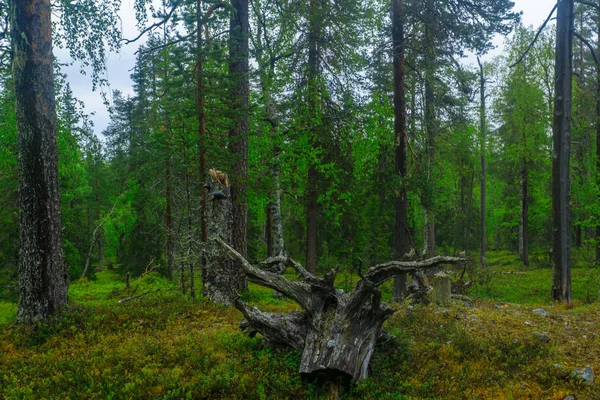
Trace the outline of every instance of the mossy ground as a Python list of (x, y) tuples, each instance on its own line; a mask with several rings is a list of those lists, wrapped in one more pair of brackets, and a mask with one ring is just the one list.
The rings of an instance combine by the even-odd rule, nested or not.
[[(241, 316), (237, 311), (216, 306), (205, 300), (191, 301), (179, 293), (176, 287), (155, 274), (147, 274), (141, 281), (133, 280), (129, 292), (117, 274), (106, 271), (97, 274), (97, 280), (74, 282), (70, 288), (71, 307), (60, 317), (31, 329), (11, 324), (17, 309), (14, 304), (0, 302), (0, 398), (9, 399), (47, 398), (52, 399), (176, 399), (233, 398), (242, 399), (327, 398), (327, 389), (301, 379), (297, 373), (300, 355), (295, 351), (267, 348), (260, 338), (247, 338), (237, 328)], [(591, 293), (597, 294), (598, 270), (583, 264), (573, 269), (574, 305), (570, 308), (549, 302), (550, 269), (520, 266), (513, 253), (492, 253), (488, 259), (490, 266), (486, 273), (472, 274), (477, 282), (469, 294), (476, 299), (472, 305), (459, 302), (444, 310), (431, 306), (396, 305), (398, 310), (387, 323), (387, 329), (396, 336), (395, 340), (377, 348), (371, 363), (372, 376), (342, 394), (342, 398), (389, 399), (421, 398), (442, 399), (562, 399), (570, 394), (580, 399), (600, 399), (600, 383), (588, 387), (570, 375), (573, 368), (588, 365), (600, 373), (600, 304), (591, 302)], [(272, 298), (272, 290), (252, 286), (245, 299), (273, 312), (297, 309), (292, 302)], [(118, 300), (131, 296), (133, 289), (136, 294), (148, 293), (140, 299), (119, 304)], [(551, 315), (543, 317), (531, 312), (541, 306)], [(339, 284), (343, 286), (356, 278), (340, 276)], [(536, 333), (546, 334), (550, 341), (540, 340)]]

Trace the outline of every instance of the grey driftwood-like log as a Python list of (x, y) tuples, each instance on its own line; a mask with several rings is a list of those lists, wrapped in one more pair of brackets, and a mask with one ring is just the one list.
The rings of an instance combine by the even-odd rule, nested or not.
[[(229, 255), (214, 241), (208, 241), (205, 246), (206, 264), (204, 275), (203, 289), (204, 295), (218, 304), (233, 306), (235, 301), (237, 289), (238, 277), (243, 275), (243, 273)], [(222, 172), (210, 169), (210, 181), (203, 186), (208, 192), (206, 209), (208, 225), (208, 235), (219, 238), (230, 244), (232, 240), (232, 203), (228, 176)]]
[[(335, 289), (334, 282), (337, 270), (333, 270), (321, 278), (308, 272), (298, 263), (288, 257), (273, 257), (254, 267), (220, 237), (214, 237), (210, 240), (221, 247), (226, 253), (240, 264), (249, 281), (278, 291), (302, 306), (303, 312), (271, 314), (248, 306), (236, 298), (235, 305), (243, 314), (246, 320), (240, 326), (250, 334), (260, 333), (268, 341), (287, 345), (302, 351), (300, 374), (331, 379), (350, 378), (358, 381), (368, 376), (368, 366), (377, 341), (384, 333), (382, 328), (384, 321), (393, 314), (394, 310), (381, 302), (381, 293), (377, 287), (400, 273), (408, 273), (445, 264), (454, 264), (465, 262), (463, 258), (438, 256), (427, 260), (403, 262), (395, 261), (370, 267), (364, 274), (359, 270), (360, 279), (351, 293)], [(282, 262), (294, 269), (303, 280), (291, 281), (276, 273), (268, 271), (268, 266)]]

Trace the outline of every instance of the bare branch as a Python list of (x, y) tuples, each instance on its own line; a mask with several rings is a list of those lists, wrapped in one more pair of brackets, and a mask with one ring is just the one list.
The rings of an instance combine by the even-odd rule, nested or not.
[(443, 256), (438, 256), (422, 261), (393, 261), (386, 263), (377, 265), (370, 268), (365, 276), (373, 285), (378, 286), (380, 285), (392, 277), (401, 273), (412, 272), (437, 266), (441, 264), (458, 264), (466, 261), (466, 258)]
[(574, 36), (576, 37), (583, 43), (587, 46), (597, 66), (600, 66), (600, 63), (597, 57), (596, 53), (593, 48), (591, 44), (581, 35), (578, 32), (574, 32)]
[(518, 61), (513, 64), (508, 67), (511, 68), (519, 64), (525, 57), (534, 45), (536, 42), (539, 36), (551, 18), (555, 11), (558, 3), (556, 3), (552, 9), (548, 16), (536, 34), (533, 40), (525, 51), (521, 56)]
[(312, 295), (311, 286), (305, 282), (293, 282), (278, 274), (262, 270), (253, 266), (240, 254), (219, 237), (214, 237), (211, 239), (215, 241), (237, 261), (249, 280), (254, 283), (276, 290), (298, 303), (301, 307), (309, 312), (312, 310)]
[(169, 13), (164, 16), (163, 19), (155, 23), (141, 31), (139, 35), (133, 39), (120, 39), (127, 45), (135, 42), (147, 33), (167, 23), (170, 19), (179, 5), (179, 1), (175, 1)]

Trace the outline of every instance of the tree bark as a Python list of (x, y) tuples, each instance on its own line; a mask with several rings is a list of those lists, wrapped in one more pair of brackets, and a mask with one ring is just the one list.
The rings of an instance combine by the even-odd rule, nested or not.
[[(403, 0), (392, 0), (392, 24), (394, 83), (394, 109), (395, 121), (394, 125), (395, 141), (395, 172), (400, 179), (400, 187), (396, 189), (395, 208), (395, 251), (397, 260), (401, 260), (408, 251), (408, 239), (407, 198), (406, 177), (407, 173), (406, 162), (406, 152), (408, 136), (406, 130), (406, 99), (405, 92), (404, 37), (404, 5)], [(407, 275), (403, 274), (395, 277), (394, 282), (393, 299), (399, 300), (406, 292)]]
[[(437, 131), (437, 125), (435, 111), (435, 96), (433, 84), (435, 71), (435, 40), (431, 25), (425, 27), (426, 44), (425, 75), (425, 110), (424, 114), (426, 135), (426, 155), (427, 159), (426, 164), (426, 174), (427, 184), (430, 188), (429, 191), (422, 200), (424, 204), (424, 248), (423, 253), (426, 255), (432, 255), (435, 251), (435, 224), (433, 189), (435, 186), (434, 165), (435, 149), (435, 142)], [(431, 14), (435, 8), (433, 1), (428, 0), (427, 4), (429, 24), (435, 23)]]
[(51, 6), (49, 0), (11, 1), (11, 33), (13, 56), (13, 76), (15, 88), (18, 135), (19, 163), (20, 246), (19, 269), (20, 293), (17, 320), (22, 323), (33, 324), (57, 312), (67, 303), (68, 272), (62, 256), (60, 202), (58, 183), (58, 169), (52, 45)]
[[(205, 279), (203, 289), (204, 295), (216, 303), (231, 306), (237, 297), (236, 291), (240, 290), (239, 283), (242, 279), (243, 274), (238, 266), (221, 250), (220, 246), (213, 241), (208, 241), (206, 245), (206, 258)], [(219, 175), (218, 171), (211, 170), (211, 182), (207, 188), (210, 198), (207, 203), (208, 231), (209, 235), (220, 239), (227, 243), (232, 243), (233, 209), (230, 188), (227, 176), (223, 174)]]
[[(230, 142), (229, 147), (233, 160), (231, 193), (233, 208), (233, 217), (232, 240), (235, 249), (245, 256), (247, 255), (247, 200), (248, 160), (248, 135), (249, 67), (249, 47), (248, 43), (249, 25), (249, 19), (248, 0), (232, 0), (233, 13), (230, 20), (229, 65), (229, 73), (233, 80), (234, 84), (231, 95), (233, 120), (233, 127), (229, 133)], [(245, 277), (240, 275), (241, 280), (237, 283), (240, 290), (247, 290), (247, 283)]]
[[(167, 156), (165, 162), (165, 171), (166, 187), (165, 191), (166, 201), (166, 217), (167, 239), (167, 244), (166, 249), (167, 257), (168, 277), (172, 282), (174, 273), (174, 250), (173, 248), (174, 244), (173, 235), (172, 212), (171, 201), (172, 203), (171, 188), (171, 169), (170, 148), (169, 139), (167, 139)], [(167, 135), (170, 135), (167, 130)]]
[(522, 263), (527, 267), (529, 264), (529, 227), (528, 220), (529, 198), (528, 177), (529, 179), (528, 164), (526, 160), (522, 159), (523, 166), (522, 167), (522, 174), (521, 179), (522, 179), (521, 202), (520, 228), (521, 233), (520, 244), (520, 255)]
[(480, 190), (480, 264), (483, 268), (486, 266), (486, 186), (487, 175), (486, 170), (486, 151), (487, 147), (486, 136), (486, 111), (485, 80), (483, 66), (478, 56), (477, 60), (480, 70), (480, 128), (481, 132), (480, 165), (481, 169)]
[[(197, 31), (196, 36), (196, 90), (198, 133), (198, 138), (199, 176), (200, 182), (204, 182), (207, 178), (206, 173), (206, 120), (205, 110), (206, 104), (203, 67), (204, 67), (203, 56), (202, 29), (203, 25), (202, 6), (202, 0), (197, 0), (196, 9), (196, 27)], [(207, 239), (207, 218), (206, 214), (207, 202), (207, 193), (202, 187), (200, 190), (200, 231), (201, 253), (200, 262), (202, 285), (204, 285), (205, 280), (206, 259), (205, 250)], [(190, 270), (190, 279), (191, 291), (193, 287), (193, 274)], [(205, 291), (204, 286), (202, 286), (202, 291)]]
[[(596, 95), (596, 181), (600, 186), (600, 65), (596, 65), (596, 78), (597, 82)], [(600, 222), (596, 227), (595, 235), (596, 245), (596, 265), (600, 265)], [(600, 9), (597, 15), (597, 32), (598, 37), (597, 46), (597, 53), (600, 54)]]
[(569, 203), (570, 195), (570, 153), (571, 137), (570, 133), (572, 96), (572, 51), (574, 24), (573, 0), (558, 0), (557, 12), (555, 80), (555, 92), (552, 167), (553, 230), (553, 270), (552, 299), (559, 301), (571, 302), (570, 217), (570, 207)]
[[(317, 136), (312, 141), (312, 145), (314, 149), (318, 148), (319, 122), (315, 123), (311, 121), (318, 120), (317, 111), (315, 104), (318, 100), (317, 80), (319, 72), (318, 69), (319, 64), (318, 43), (320, 31), (319, 26), (319, 21), (320, 16), (319, 7), (319, 0), (310, 0), (309, 5), (309, 26), (308, 39), (309, 43), (308, 64), (308, 122), (308, 134)], [(306, 264), (307, 268), (311, 273), (315, 273), (318, 259), (317, 238), (318, 231), (317, 227), (318, 221), (318, 190), (317, 183), (319, 178), (319, 174), (315, 165), (315, 161), (311, 161), (308, 168), (306, 202), (307, 231), (306, 258)]]
[(266, 209), (265, 238), (267, 246), (267, 256), (270, 257), (273, 255), (272, 242), (272, 214), (271, 216), (272, 208), (272, 201), (267, 202)]

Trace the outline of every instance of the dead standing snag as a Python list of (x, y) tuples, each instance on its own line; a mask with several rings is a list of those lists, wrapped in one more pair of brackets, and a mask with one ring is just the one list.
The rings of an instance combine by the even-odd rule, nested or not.
[(357, 381), (367, 377), (369, 364), (376, 342), (381, 337), (383, 322), (393, 314), (394, 310), (381, 302), (381, 293), (377, 287), (400, 273), (409, 273), (443, 264), (455, 264), (466, 261), (462, 258), (438, 256), (424, 261), (401, 262), (394, 261), (371, 267), (361, 278), (352, 292), (348, 293), (335, 289), (334, 282), (337, 270), (333, 270), (321, 278), (308, 272), (298, 263), (287, 257), (268, 260), (264, 264), (283, 261), (286, 265), (296, 270), (303, 279), (302, 281), (291, 281), (278, 274), (253, 266), (236, 251), (219, 237), (213, 237), (212, 241), (217, 244), (231, 257), (238, 262), (249, 281), (279, 291), (300, 305), (304, 311), (293, 313), (279, 313), (275, 314), (263, 312), (254, 307), (249, 307), (237, 298), (234, 303), (246, 319), (241, 325), (251, 333), (260, 333), (269, 341), (294, 347), (302, 352), (300, 373), (309, 376), (324, 376), (330, 379), (351, 378)]

